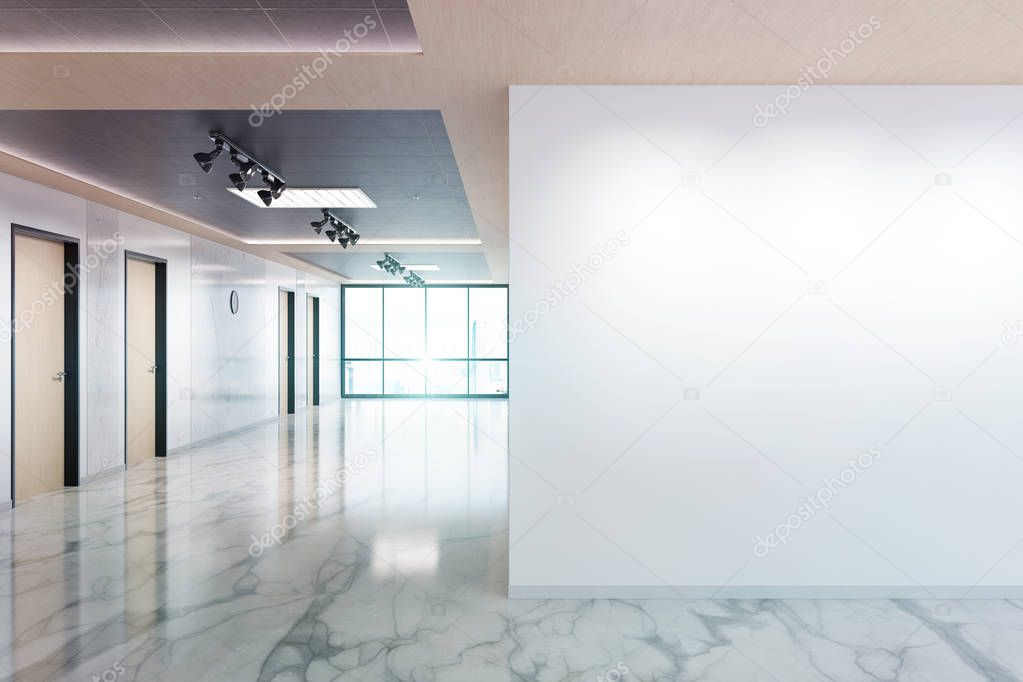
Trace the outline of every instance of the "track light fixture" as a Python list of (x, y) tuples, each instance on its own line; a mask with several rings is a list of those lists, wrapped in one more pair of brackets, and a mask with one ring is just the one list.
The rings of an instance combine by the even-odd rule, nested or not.
[(220, 131), (212, 130), (207, 134), (216, 147), (210, 152), (202, 152), (194, 154), (194, 158), (204, 173), (210, 173), (215, 160), (225, 148), (229, 150), (231, 160), (237, 166), (238, 171), (229, 175), (229, 180), (240, 191), (244, 190), (249, 180), (258, 172), (267, 189), (256, 192), (264, 204), (268, 206), (283, 193), (286, 187), (286, 182), (281, 175), (265, 164), (259, 161)]
[(395, 258), (389, 254), (385, 254), (385, 258), (376, 262), (377, 266), (389, 274), (394, 275), (399, 273), (404, 274), (405, 270), (404, 266)]
[(339, 245), (346, 249), (350, 245), (356, 245), (361, 237), (353, 228), (335, 215), (329, 209), (321, 208), (322, 219), (318, 221), (314, 221), (310, 223), (316, 233), (320, 234), (324, 226), (330, 224), (326, 233), (331, 242), (337, 241)]
[(418, 274), (409, 270), (399, 262), (396, 258), (389, 254), (385, 254), (383, 259), (376, 261), (377, 267), (391, 275), (401, 275), (404, 281), (411, 286), (420, 287), (425, 285), (425, 280)]

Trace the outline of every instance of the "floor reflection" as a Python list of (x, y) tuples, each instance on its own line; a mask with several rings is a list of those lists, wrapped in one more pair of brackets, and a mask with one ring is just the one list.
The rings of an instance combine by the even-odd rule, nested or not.
[(0, 677), (20, 680), (296, 680), (437, 682), (506, 680), (628, 680), (1023, 680), (1023, 609), (1009, 601), (958, 602), (951, 611), (923, 602), (849, 601), (788, 601), (710, 602), (573, 600), (507, 601), (507, 402), (363, 400), (327, 405), (93, 482), (79, 489), (41, 496), (0, 515)]

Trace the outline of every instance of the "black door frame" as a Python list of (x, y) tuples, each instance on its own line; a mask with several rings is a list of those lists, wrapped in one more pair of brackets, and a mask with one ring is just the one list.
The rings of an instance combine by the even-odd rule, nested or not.
[(79, 484), (79, 317), (79, 252), (80, 240), (69, 236), (12, 223), (10, 232), (11, 254), (11, 417), (11, 489), (10, 494), (12, 506), (16, 505), (15, 494), (16, 483), (15, 408), (17, 397), (15, 382), (17, 313), (15, 305), (16, 261), (15, 234), (62, 243), (64, 247), (64, 289), (64, 373), (64, 487), (73, 487)]
[(320, 402), (320, 332), (319, 324), (320, 303), (319, 297), (307, 293), (307, 299), (312, 301), (312, 312), (313, 316), (312, 323), (312, 357), (306, 361), (311, 362), (313, 375), (312, 387), (313, 393), (312, 397), (307, 397), (307, 402), (313, 406), (318, 406)]
[[(288, 341), (287, 356), (287, 414), (295, 414), (295, 291), (285, 287), (279, 287), (279, 291), (287, 294), (287, 335)], [(280, 392), (283, 387), (279, 386), (278, 404), (279, 404)], [(278, 308), (279, 306), (279, 295), (278, 297)]]
[(127, 370), (128, 354), (127, 327), (128, 323), (127, 296), (128, 279), (127, 272), (128, 259), (153, 263), (155, 267), (155, 295), (156, 299), (155, 322), (156, 327), (155, 344), (156, 363), (155, 380), (155, 457), (166, 457), (167, 443), (167, 263), (165, 259), (134, 251), (125, 250), (124, 267), (124, 417), (124, 442), (123, 463), (127, 466), (128, 425), (127, 418), (128, 405), (127, 396)]

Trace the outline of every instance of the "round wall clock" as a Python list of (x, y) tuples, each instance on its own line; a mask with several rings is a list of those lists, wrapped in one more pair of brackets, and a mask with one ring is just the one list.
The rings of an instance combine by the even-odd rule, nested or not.
[(235, 289), (230, 292), (229, 302), (230, 310), (232, 314), (237, 314), (239, 307), (239, 294)]

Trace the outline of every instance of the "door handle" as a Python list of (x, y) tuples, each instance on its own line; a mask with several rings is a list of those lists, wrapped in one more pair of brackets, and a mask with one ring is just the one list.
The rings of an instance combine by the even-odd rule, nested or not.
[(148, 369), (147, 371), (150, 373), (156, 373), (157, 367), (156, 365), (151, 365)]
[(64, 371), (59, 371), (53, 376), (53, 380), (63, 383), (68, 374)]

